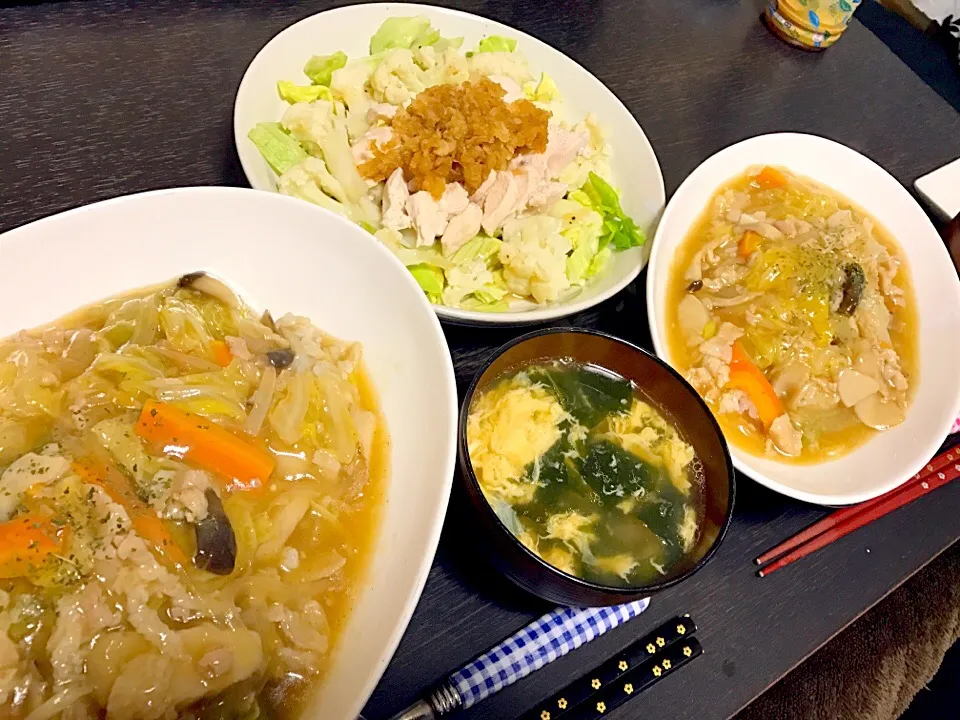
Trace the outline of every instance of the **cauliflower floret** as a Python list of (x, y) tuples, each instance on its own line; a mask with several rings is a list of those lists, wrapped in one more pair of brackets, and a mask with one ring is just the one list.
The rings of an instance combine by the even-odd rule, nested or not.
[(414, 54), (412, 50), (400, 48), (388, 51), (374, 71), (370, 81), (370, 89), (375, 101), (401, 105), (411, 100), (427, 87), (425, 73), (414, 61)]
[(309, 157), (280, 176), (277, 181), (277, 188), (280, 193), (303, 199), (343, 215), (349, 215), (348, 208), (330, 195), (343, 193), (342, 187), (330, 174), (324, 162), (320, 158)]
[(344, 67), (337, 70), (332, 74), (330, 87), (333, 92), (342, 97), (347, 109), (347, 127), (351, 139), (355, 140), (366, 132), (370, 124), (369, 111), (374, 104), (364, 89), (374, 70), (375, 64), (366, 58), (349, 63)]
[(573, 133), (588, 133), (589, 139), (586, 146), (580, 150), (574, 160), (563, 169), (557, 179), (571, 188), (580, 188), (588, 179), (589, 173), (593, 172), (602, 177), (609, 178), (611, 174), (609, 162), (610, 154), (610, 147), (607, 141), (605, 132), (595, 116), (591, 113), (581, 122), (574, 126)]
[(467, 60), (471, 80), (477, 81), (481, 77), (500, 76), (510, 78), (521, 86), (533, 79), (525, 58), (518, 52), (490, 52), (488, 53), (476, 53)]
[[(309, 103), (297, 103), (287, 109), (281, 123), (304, 147), (317, 161), (321, 155), (323, 159), (321, 166), (310, 162), (310, 158), (294, 168), (289, 173), (301, 166), (308, 176), (315, 180), (316, 184), (351, 206), (351, 218), (356, 222), (364, 221), (378, 227), (380, 222), (380, 212), (368, 195), (368, 185), (358, 171), (348, 139), (347, 129), (342, 114), (342, 107), (326, 101), (316, 101)], [(304, 197), (312, 202), (326, 206), (320, 198)], [(303, 196), (298, 192), (286, 192), (296, 196)], [(304, 179), (295, 175), (296, 180), (300, 183)], [(279, 181), (277, 189), (283, 190)], [(336, 185), (330, 182), (335, 177)]]
[(321, 151), (321, 146), (324, 140), (333, 127), (336, 120), (336, 115), (334, 103), (326, 100), (315, 100), (317, 101), (295, 103), (286, 110), (281, 121), (282, 126), (298, 140), (305, 149), (313, 155), (319, 155)]
[(521, 296), (533, 296), (538, 303), (555, 301), (562, 291), (570, 287), (570, 282), (566, 274), (566, 257), (572, 248), (570, 241), (561, 234), (561, 220), (545, 215), (537, 215), (510, 220), (503, 227), (503, 242), (498, 256), (504, 267), (504, 276), (509, 290)]
[(446, 277), (448, 285), (443, 291), (442, 298), (445, 305), (456, 307), (462, 302), (463, 298), (489, 284), (493, 284), (495, 280), (493, 274), (489, 269), (485, 260), (481, 259), (460, 266), (454, 267), (446, 271)]
[(414, 51), (414, 63), (424, 71), (423, 81), (428, 87), (440, 84), (459, 84), (469, 79), (469, 72), (467, 60), (456, 48), (448, 48), (438, 53), (434, 47), (427, 46)]

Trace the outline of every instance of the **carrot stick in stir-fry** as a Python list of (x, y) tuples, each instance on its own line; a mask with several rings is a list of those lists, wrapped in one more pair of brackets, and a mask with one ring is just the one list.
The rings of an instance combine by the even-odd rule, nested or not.
[(143, 439), (163, 448), (165, 452), (179, 457), (226, 480), (228, 490), (261, 488), (272, 473), (276, 461), (268, 452), (255, 444), (253, 438), (245, 439), (228, 431), (205, 417), (187, 412), (168, 404), (148, 400), (135, 426), (136, 434)]
[(53, 524), (49, 516), (36, 513), (30, 513), (0, 524), (0, 579), (21, 577), (31, 570), (39, 567), (50, 555), (60, 553), (69, 538), (69, 526), (59, 527)]
[(73, 471), (85, 482), (97, 486), (105, 491), (112, 501), (122, 506), (129, 511), (143, 504), (135, 494), (129, 480), (118, 471), (112, 470), (104, 463), (89, 459), (73, 462)]
[(151, 512), (144, 513), (134, 513), (131, 517), (134, 531), (149, 544), (156, 548), (162, 557), (180, 565), (185, 566), (189, 564), (188, 558), (174, 540), (163, 520)]
[(752, 362), (739, 341), (733, 343), (733, 349), (728, 386), (742, 390), (753, 403), (757, 410), (761, 423), (768, 428), (774, 420), (785, 412), (781, 401), (774, 389), (761, 370)]
[(738, 256), (742, 258), (747, 258), (759, 248), (760, 235), (752, 230), (747, 230), (742, 236), (738, 244)]
[(756, 177), (757, 182), (761, 188), (768, 189), (785, 187), (788, 182), (786, 175), (779, 170), (770, 166), (765, 166)]
[(228, 366), (231, 362), (233, 358), (232, 352), (226, 342), (222, 341), (214, 341), (211, 346), (214, 359), (217, 364), (222, 367)]
[(116, 469), (104, 464), (88, 460), (72, 464), (74, 470), (85, 482), (100, 487), (116, 503), (120, 505), (126, 510), (131, 522), (134, 532), (154, 548), (162, 561), (168, 566), (189, 564), (189, 560), (173, 538), (163, 521), (155, 515), (154, 510), (137, 497), (132, 488), (129, 480)]

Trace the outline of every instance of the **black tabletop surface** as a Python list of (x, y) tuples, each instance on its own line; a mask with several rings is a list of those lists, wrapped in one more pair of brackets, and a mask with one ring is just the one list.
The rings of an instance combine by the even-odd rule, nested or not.
[[(17, 5), (0, 7), (0, 231), (73, 206), (150, 188), (207, 184), (245, 185), (232, 141), (232, 105), (241, 74), (258, 49), (282, 28), (308, 15), (340, 3), (251, 0), (211, 2), (101, 0)], [(639, 119), (662, 164), (668, 196), (704, 158), (732, 142), (761, 133), (792, 130), (820, 134), (845, 143), (876, 160), (904, 184), (960, 155), (960, 117), (856, 21), (836, 46), (820, 56), (795, 51), (776, 40), (758, 23), (759, 3), (722, 0), (523, 0), (518, 2), (468, 1), (450, 4), (509, 23), (563, 50), (605, 82)], [(725, 718), (733, 714), (960, 536), (960, 484), (956, 483), (861, 530), (787, 570), (761, 581), (750, 559), (822, 515), (825, 511), (777, 496), (741, 476), (734, 522), (716, 558), (694, 578), (654, 597), (648, 613), (500, 693), (466, 714), (471, 718), (512, 718), (671, 615), (688, 611), (697, 620), (706, 655), (611, 715), (616, 718)], [(405, 705), (417, 692), (548, 608), (513, 588), (476, 559), (470, 537), (462, 532), (456, 492), (435, 564), (408, 632), (364, 713), (377, 720)], [(570, 319), (572, 324), (599, 328), (649, 346), (641, 277), (633, 286), (595, 310)], [(518, 332), (446, 328), (461, 387), (493, 348)]]

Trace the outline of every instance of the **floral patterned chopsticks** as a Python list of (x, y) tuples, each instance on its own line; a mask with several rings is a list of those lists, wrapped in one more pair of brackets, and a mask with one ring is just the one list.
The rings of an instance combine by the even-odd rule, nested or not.
[(691, 617), (684, 615), (671, 619), (618, 654), (540, 703), (533, 709), (522, 716), (520, 720), (591, 720), (602, 717), (629, 700), (643, 690), (702, 654), (702, 647), (693, 635), (697, 628)]

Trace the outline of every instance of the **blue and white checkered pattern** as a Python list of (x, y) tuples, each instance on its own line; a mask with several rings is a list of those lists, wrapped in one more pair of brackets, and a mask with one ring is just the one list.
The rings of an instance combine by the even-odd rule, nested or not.
[(649, 598), (621, 605), (599, 608), (559, 608), (539, 618), (517, 632), (449, 677), (448, 681), (460, 694), (463, 708), (467, 708), (538, 669), (641, 613), (647, 608)]

